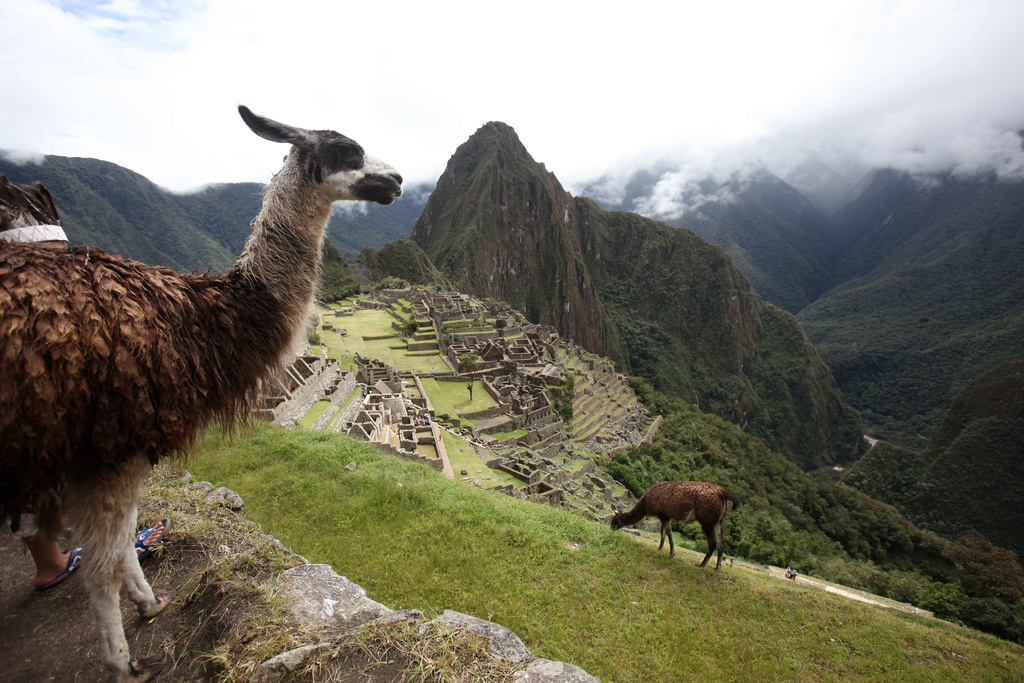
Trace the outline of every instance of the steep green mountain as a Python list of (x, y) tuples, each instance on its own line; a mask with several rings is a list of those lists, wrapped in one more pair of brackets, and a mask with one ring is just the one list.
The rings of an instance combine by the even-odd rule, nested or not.
[[(182, 271), (227, 270), (241, 252), (262, 203), (263, 186), (257, 183), (232, 183), (211, 185), (193, 193), (178, 194), (164, 190), (138, 174), (112, 163), (94, 159), (46, 156), (42, 163), (15, 164), (0, 153), (0, 171), (17, 184), (41, 181), (55, 197), (65, 230), (72, 243), (93, 245), (147, 263), (163, 265)], [(389, 241), (408, 237), (432, 187), (415, 184), (389, 207), (360, 203), (339, 203), (328, 225), (328, 237), (348, 259), (353, 259), (366, 247), (380, 248)]]
[(892, 504), (917, 523), (951, 538), (972, 534), (979, 535), (998, 545), (1024, 555), (1024, 361), (1017, 361), (995, 368), (967, 384), (956, 397), (926, 450), (919, 452), (879, 443), (848, 471), (843, 481), (874, 497)]
[(619, 210), (635, 210), (646, 215), (671, 215), (663, 219), (670, 225), (685, 228), (722, 247), (751, 283), (762, 298), (794, 314), (816, 298), (831, 282), (831, 255), (828, 240), (828, 219), (798, 190), (766, 170), (734, 175), (723, 182), (709, 177), (701, 181), (682, 184), (674, 196), (653, 199), (658, 178), (647, 170), (635, 173), (618, 196), (608, 197), (599, 181), (585, 187), (583, 193), (594, 193), (603, 208)]
[(1024, 183), (999, 182), (992, 178), (934, 178), (925, 186), (903, 173), (876, 172), (860, 198), (836, 216), (834, 239), (842, 253), (834, 278), (835, 287), (799, 314), (801, 324), (832, 370), (840, 387), (878, 437), (921, 449), (960, 387), (993, 367), (1024, 357)]
[(572, 197), (546, 169), (531, 158), (510, 126), (491, 122), (476, 132), (451, 158), (413, 231), (413, 239), (458, 289), (506, 301), (536, 323), (549, 324), (589, 350), (612, 357), (623, 371), (646, 377), (657, 389), (683, 397), (746, 428), (806, 468), (847, 460), (859, 454), (860, 435), (857, 417), (844, 403), (829, 372), (791, 315), (762, 301), (722, 249), (692, 233), (630, 213), (605, 211), (589, 199)]

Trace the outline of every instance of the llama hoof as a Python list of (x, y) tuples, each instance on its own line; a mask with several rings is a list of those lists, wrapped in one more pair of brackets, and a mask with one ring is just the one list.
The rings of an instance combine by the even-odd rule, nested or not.
[(169, 606), (175, 594), (174, 592), (169, 592), (157, 597), (156, 602), (148, 608), (138, 607), (140, 617), (147, 620), (155, 618), (157, 616)]
[(163, 655), (153, 655), (130, 663), (131, 676), (127, 680), (133, 683), (140, 683), (154, 679), (158, 675), (162, 668), (163, 664)]

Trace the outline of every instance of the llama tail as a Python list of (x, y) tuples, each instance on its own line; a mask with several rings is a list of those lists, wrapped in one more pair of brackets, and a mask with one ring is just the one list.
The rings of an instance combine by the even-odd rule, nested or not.
[(723, 502), (728, 501), (732, 502), (732, 508), (735, 509), (740, 505), (741, 501), (740, 497), (736, 494), (728, 490), (722, 489), (720, 493), (720, 497)]

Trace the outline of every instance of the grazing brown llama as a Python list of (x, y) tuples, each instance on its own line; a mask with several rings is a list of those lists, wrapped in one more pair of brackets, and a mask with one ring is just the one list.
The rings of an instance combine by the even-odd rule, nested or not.
[(67, 525), (83, 550), (82, 572), (100, 634), (100, 657), (119, 682), (148, 680), (156, 671), (153, 661), (131, 661), (118, 606), (121, 580), (142, 618), (151, 618), (167, 607), (168, 599), (156, 597), (141, 572), (133, 545), (139, 487), (157, 460), (186, 454), (201, 428), (217, 418), (229, 423), (252, 406), (260, 382), (271, 375), (304, 335), (318, 281), (322, 243), (333, 200), (364, 200), (390, 205), (401, 192), (402, 177), (391, 167), (366, 154), (356, 142), (334, 131), (297, 129), (259, 116), (240, 105), (239, 113), (250, 129), (263, 138), (292, 145), (283, 166), (266, 188), (263, 205), (239, 260), (227, 275), (182, 275), (165, 268), (142, 264), (89, 247), (47, 248), (31, 244), (0, 243), (0, 519), (18, 520), (21, 512), (34, 512), (38, 527), (55, 538)]
[(725, 518), (729, 510), (728, 501), (735, 509), (740, 503), (740, 499), (736, 494), (711, 483), (683, 481), (664, 481), (651, 485), (630, 512), (616, 512), (611, 521), (611, 527), (615, 529), (634, 524), (649, 516), (657, 516), (661, 523), (661, 538), (659, 552), (663, 547), (667, 535), (670, 547), (670, 557), (674, 557), (674, 543), (671, 526), (672, 520), (677, 520), (684, 524), (694, 520), (700, 522), (708, 547), (708, 552), (699, 566), (704, 567), (714, 551), (719, 550), (716, 570), (720, 569), (724, 547), (723, 531)]

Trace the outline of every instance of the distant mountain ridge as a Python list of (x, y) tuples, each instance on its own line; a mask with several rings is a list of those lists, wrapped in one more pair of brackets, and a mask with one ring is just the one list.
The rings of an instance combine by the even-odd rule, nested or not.
[(413, 238), (457, 289), (506, 301), (533, 321), (553, 326), (589, 350), (612, 357), (623, 370), (646, 377), (659, 389), (696, 400), (702, 407), (742, 425), (807, 468), (846, 460), (857, 455), (860, 436), (856, 416), (843, 402), (828, 371), (792, 316), (762, 301), (723, 251), (694, 234), (634, 214), (605, 211), (589, 199), (572, 197), (549, 171), (532, 159), (510, 126), (494, 121), (480, 128), (451, 158), (413, 231)]
[[(660, 219), (675, 227), (685, 228), (722, 247), (763, 298), (794, 314), (814, 300), (829, 286), (831, 279), (831, 249), (829, 244), (828, 219), (815, 205), (796, 189), (764, 169), (745, 174), (735, 174), (723, 181), (709, 177), (679, 189), (677, 197), (659, 195), (660, 201), (653, 198), (659, 177), (645, 171), (635, 173), (625, 187), (620, 197), (599, 201), (608, 210), (634, 211)], [(584, 187), (583, 194), (600, 191), (599, 183)], [(675, 207), (671, 215), (659, 215), (669, 207)]]
[(998, 365), (1024, 356), (1024, 182), (997, 179), (991, 175), (959, 176), (947, 173), (916, 177), (893, 169), (875, 169), (855, 184), (816, 158), (792, 169), (785, 177), (809, 195), (805, 197), (789, 184), (764, 170), (735, 175), (725, 181), (682, 182), (671, 168), (637, 172), (619, 192), (606, 192), (610, 182), (605, 178), (584, 189), (601, 195), (608, 208), (638, 208), (643, 212), (677, 209), (669, 223), (690, 229), (722, 246), (762, 297), (796, 314), (849, 400), (861, 412), (873, 435), (921, 448), (958, 391), (969, 380)]
[[(47, 155), (41, 163), (16, 163), (0, 153), (0, 171), (18, 185), (41, 181), (54, 196), (71, 243), (93, 245), (143, 262), (167, 266), (180, 271), (227, 271), (240, 253), (262, 204), (263, 185), (256, 183), (228, 183), (211, 185), (193, 193), (174, 193), (163, 189), (139, 174), (107, 161)], [(413, 185), (392, 206), (363, 205), (346, 208), (337, 207), (329, 222), (327, 236), (347, 259), (354, 260), (365, 247), (379, 248), (394, 240), (408, 237), (432, 187), (428, 185)]]

